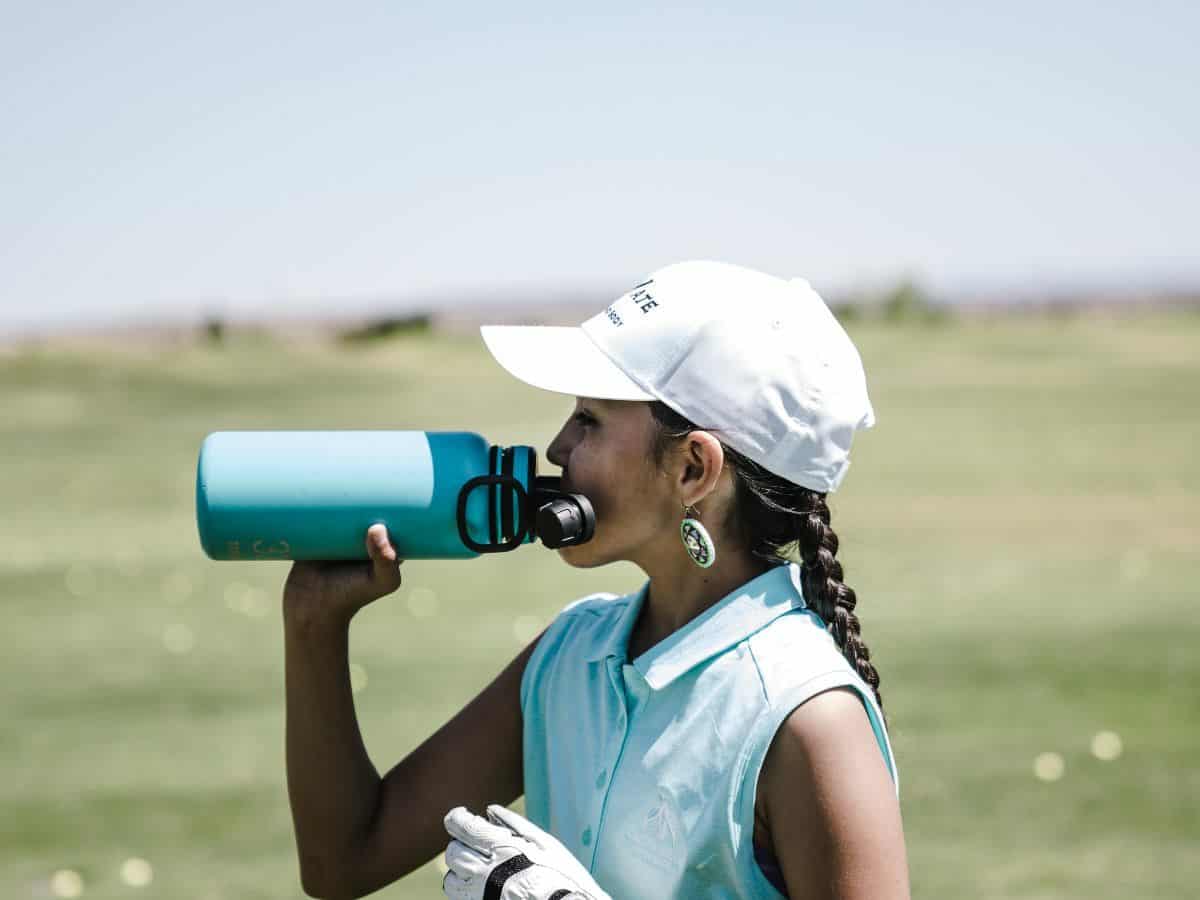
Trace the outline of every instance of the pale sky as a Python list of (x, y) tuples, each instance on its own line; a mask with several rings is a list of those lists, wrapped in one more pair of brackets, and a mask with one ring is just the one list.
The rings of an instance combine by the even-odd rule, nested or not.
[(539, 302), (580, 287), (622, 292), (653, 268), (686, 258), (716, 258), (810, 280), (827, 295), (914, 275), (936, 294), (1081, 285), (1200, 283), (1200, 52), (1200, 13), (1194, 3), (761, 3), (719, 13), (699, 6), (610, 3), (586, 12), (561, 4), (129, 2), (121, 5), (51, 2), (7, 5), (0, 24), (0, 331), (42, 323), (219, 313), (264, 315), (525, 293)]

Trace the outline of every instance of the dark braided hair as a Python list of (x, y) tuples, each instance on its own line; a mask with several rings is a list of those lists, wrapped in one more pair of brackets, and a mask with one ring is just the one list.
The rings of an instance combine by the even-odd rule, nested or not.
[[(840, 541), (830, 524), (831, 515), (823, 493), (804, 488), (777, 476), (722, 442), (726, 463), (730, 466), (735, 486), (735, 532), (753, 556), (765, 563), (775, 563), (782, 558), (802, 563), (801, 578), (805, 599), (822, 619), (853, 669), (872, 689), (881, 710), (880, 677), (870, 658), (870, 651), (861, 638), (861, 625), (854, 611), (857, 601), (855, 591), (845, 584), (842, 564), (836, 557)], [(668, 446), (700, 428), (660, 401), (650, 402), (650, 412), (658, 426), (652, 449), (655, 462), (661, 466)]]

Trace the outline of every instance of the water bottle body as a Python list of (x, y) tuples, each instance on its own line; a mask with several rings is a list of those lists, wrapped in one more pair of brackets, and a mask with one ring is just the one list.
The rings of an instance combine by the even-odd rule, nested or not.
[(535, 479), (536, 457), (531, 447), (495, 448), (478, 434), (464, 432), (381, 431), (246, 431), (212, 433), (203, 442), (197, 468), (197, 523), (202, 546), (208, 556), (218, 560), (367, 559), (363, 536), (371, 524), (384, 523), (401, 559), (469, 559), (480, 553), (468, 543), (489, 544), (508, 536), (513, 544), (534, 541), (532, 530), (518, 536), (523, 513), (519, 491), (489, 483), (464, 491), (471, 479), (499, 477), (506, 468), (510, 479), (530, 491)]

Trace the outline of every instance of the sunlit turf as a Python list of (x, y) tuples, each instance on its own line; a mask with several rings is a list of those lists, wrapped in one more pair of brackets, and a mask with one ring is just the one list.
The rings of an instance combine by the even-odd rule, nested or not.
[[(1130, 898), (1193, 897), (1200, 879), (1200, 590), (1200, 317), (1164, 314), (1131, 318), (1005, 319), (924, 326), (854, 323), (880, 424), (858, 437), (851, 474), (832, 504), (848, 581), (858, 591), (864, 635), (880, 668), (898, 759), (915, 897)], [(569, 399), (527, 388), (505, 375), (471, 336), (412, 336), (352, 347), (236, 335), (222, 346), (189, 343), (136, 349), (29, 348), (0, 356), (0, 592), (6, 619), (0, 642), (0, 810), (0, 895), (18, 897), (279, 898), (300, 896), (283, 771), (282, 648), (278, 598), (286, 563), (212, 563), (200, 551), (193, 515), (195, 457), (205, 433), (228, 428), (475, 429), (496, 443), (546, 445), (570, 407)], [(641, 581), (632, 566), (572, 571), (544, 549), (524, 548), (514, 554), (465, 562), (409, 562), (401, 591), (362, 612), (351, 631), (356, 697), (367, 745), (378, 768), (386, 769), (461, 706), (567, 601), (594, 590), (628, 591)], [(438, 897), (441, 876), (433, 863), (380, 896)]]

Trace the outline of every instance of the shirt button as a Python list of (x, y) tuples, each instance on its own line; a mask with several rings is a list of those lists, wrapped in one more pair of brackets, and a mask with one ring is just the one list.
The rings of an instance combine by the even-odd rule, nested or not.
[(597, 789), (602, 789), (605, 785), (607, 777), (607, 769), (601, 771), (598, 775), (595, 783)]
[(592, 838), (592, 832), (590, 828), (585, 829), (581, 836), (581, 841), (584, 846), (590, 845)]

